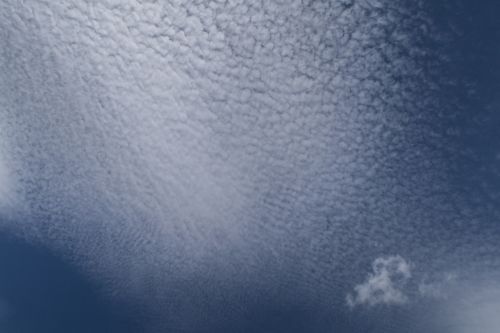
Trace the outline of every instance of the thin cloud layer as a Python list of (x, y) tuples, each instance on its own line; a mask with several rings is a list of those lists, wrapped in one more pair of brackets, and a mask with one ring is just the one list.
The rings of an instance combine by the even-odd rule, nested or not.
[(449, 272), (442, 275), (437, 278), (431, 279), (426, 278), (419, 283), (418, 287), (418, 291), (420, 296), (428, 298), (440, 299), (444, 299), (448, 298), (449, 294), (449, 290), (457, 281), (457, 274)]
[(354, 287), (354, 294), (348, 294), (346, 299), (348, 306), (352, 308), (359, 305), (365, 305), (372, 306), (380, 304), (403, 304), (407, 302), (408, 298), (401, 289), (411, 277), (411, 268), (409, 263), (400, 256), (379, 257), (372, 263), (373, 273), (369, 274), (368, 278), (365, 282)]

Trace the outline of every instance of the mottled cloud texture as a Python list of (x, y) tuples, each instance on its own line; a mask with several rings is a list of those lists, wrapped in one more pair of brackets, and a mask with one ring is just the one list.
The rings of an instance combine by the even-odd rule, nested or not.
[(411, 267), (409, 263), (400, 256), (378, 257), (372, 264), (373, 273), (369, 274), (368, 278), (365, 282), (354, 287), (354, 293), (346, 295), (347, 305), (352, 308), (358, 305), (365, 305), (372, 306), (380, 304), (402, 304), (407, 302), (408, 298), (404, 293), (402, 289), (407, 282), (411, 277)]
[[(499, 159), (498, 102), (487, 99), (499, 89), (486, 89), (496, 74), (498, 17), (460, 17), (474, 12), (497, 13), (498, 9), (490, 3), (459, 0), (447, 7), (448, 1), (338, 0), (241, 1), (49, 0), (0, 0), (0, 216), (8, 205), (20, 215), (0, 224), (25, 239), (43, 245), (69, 259), (113, 297), (135, 302), (151, 327), (141, 332), (298, 332), (287, 326), (293, 318), (308, 332), (434, 332), (417, 328), (415, 321), (427, 323), (435, 311), (424, 309), (418, 320), (403, 316), (395, 318), (385, 305), (407, 303), (397, 311), (414, 313), (419, 300), (436, 299), (421, 294), (441, 294), (433, 279), (442, 272), (456, 270), (461, 275), (500, 270), (499, 223)], [(348, 305), (356, 309), (348, 315), (356, 316), (365, 307), (377, 308), (376, 325), (346, 318), (346, 293)], [(375, 259), (372, 273), (361, 258)], [(418, 285), (425, 273), (432, 274), (419, 291)], [(275, 324), (281, 312), (282, 326)]]

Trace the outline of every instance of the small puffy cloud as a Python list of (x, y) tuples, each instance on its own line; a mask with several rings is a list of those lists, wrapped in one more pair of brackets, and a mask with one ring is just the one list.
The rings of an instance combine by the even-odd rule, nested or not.
[(379, 257), (372, 263), (373, 273), (370, 274), (365, 282), (354, 287), (354, 293), (347, 295), (346, 299), (348, 306), (352, 308), (358, 305), (365, 305), (372, 306), (380, 304), (402, 304), (407, 303), (408, 299), (401, 289), (411, 277), (411, 268), (409, 263), (400, 256)]

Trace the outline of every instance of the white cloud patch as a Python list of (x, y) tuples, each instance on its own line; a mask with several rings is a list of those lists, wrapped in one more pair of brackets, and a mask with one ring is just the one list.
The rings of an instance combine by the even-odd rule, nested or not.
[(354, 287), (354, 293), (347, 295), (346, 300), (348, 305), (352, 308), (359, 305), (365, 305), (372, 306), (380, 304), (403, 304), (407, 302), (409, 298), (401, 290), (411, 277), (411, 267), (409, 263), (400, 256), (390, 256), (378, 258), (372, 263), (373, 273), (369, 274), (368, 278), (365, 282)]

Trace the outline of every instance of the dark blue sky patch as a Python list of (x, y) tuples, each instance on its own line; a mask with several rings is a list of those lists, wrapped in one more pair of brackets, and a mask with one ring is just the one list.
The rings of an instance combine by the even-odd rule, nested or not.
[(128, 332), (133, 331), (134, 325), (128, 318), (122, 317), (126, 312), (116, 315), (117, 306), (114, 310), (103, 301), (93, 285), (82, 276), (70, 265), (43, 248), (31, 245), (8, 235), (0, 234), (0, 303), (2, 307), (0, 314), (0, 327), (3, 332), (37, 332), (42, 333), (73, 332), (77, 333), (90, 332)]

